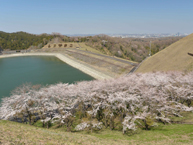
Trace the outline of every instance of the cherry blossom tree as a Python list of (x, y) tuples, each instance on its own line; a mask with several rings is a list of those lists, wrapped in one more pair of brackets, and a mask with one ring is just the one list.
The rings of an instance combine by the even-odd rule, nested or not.
[[(178, 72), (169, 72), (167, 73), (161, 72), (156, 73), (134, 74), (124, 77), (109, 80), (99, 81), (100, 80), (78, 82), (75, 84), (65, 84), (61, 83), (40, 88), (27, 85), (17, 88), (10, 97), (3, 98), (0, 108), (0, 119), (17, 121), (18, 119), (27, 121), (30, 125), (39, 120), (43, 122), (43, 128), (47, 123), (47, 128), (49, 127), (48, 123), (58, 123), (63, 126), (64, 124), (68, 131), (74, 130), (83, 130), (90, 127), (91, 132), (95, 129), (101, 129), (103, 125), (107, 128), (113, 129), (117, 126), (113, 125), (118, 122), (122, 127), (122, 132), (125, 133), (130, 130), (135, 130), (142, 127), (148, 130), (153, 126), (157, 125), (157, 122), (162, 122), (163, 124), (170, 123), (170, 116), (176, 116), (181, 117), (181, 111), (187, 111), (192, 112), (193, 110), (192, 104), (193, 100), (193, 78), (192, 80), (193, 72), (185, 74)], [(75, 119), (81, 124), (75, 126), (73, 125)]]

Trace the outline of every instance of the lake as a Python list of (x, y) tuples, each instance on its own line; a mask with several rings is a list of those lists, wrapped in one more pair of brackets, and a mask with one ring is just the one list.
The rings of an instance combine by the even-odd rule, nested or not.
[(84, 73), (79, 70), (74, 68), (55, 57), (53, 56), (23, 56), (21, 57), (0, 58), (0, 103), (2, 97), (9, 96), (11, 92), (11, 91), (25, 83), (30, 83), (34, 85), (38, 84), (45, 85), (54, 84), (59, 82), (68, 83), (74, 83), (78, 81), (89, 80), (94, 80), (94, 78)]

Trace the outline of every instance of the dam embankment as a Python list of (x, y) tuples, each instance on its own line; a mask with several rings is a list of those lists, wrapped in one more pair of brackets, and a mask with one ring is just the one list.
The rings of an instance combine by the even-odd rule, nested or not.
[(113, 77), (109, 76), (108, 75), (101, 72), (92, 68), (81, 63), (77, 60), (71, 58), (64, 54), (60, 53), (19, 53), (17, 54), (12, 54), (4, 55), (0, 55), (0, 58), (16, 57), (23, 56), (54, 56), (61, 60), (62, 61), (75, 68), (78, 69), (83, 72), (91, 76), (96, 79), (100, 80), (109, 79)]

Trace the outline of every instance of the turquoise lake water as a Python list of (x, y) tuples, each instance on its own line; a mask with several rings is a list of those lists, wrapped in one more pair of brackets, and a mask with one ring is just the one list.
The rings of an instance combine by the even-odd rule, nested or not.
[(58, 59), (58, 58), (50, 56), (27, 56), (23, 57), (24, 56), (20, 57), (0, 58), (0, 103), (2, 98), (6, 96), (10, 96), (11, 91), (25, 83), (30, 83), (34, 85), (38, 84), (45, 85), (54, 84), (59, 82), (68, 83), (74, 83), (78, 81), (89, 80), (93, 80), (94, 78), (74, 68)]

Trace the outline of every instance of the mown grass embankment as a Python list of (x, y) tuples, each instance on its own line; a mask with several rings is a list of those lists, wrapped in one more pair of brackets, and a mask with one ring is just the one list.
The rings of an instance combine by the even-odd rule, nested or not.
[[(109, 57), (105, 55), (100, 55), (88, 53), (87, 51), (79, 51), (75, 49), (68, 49), (65, 53), (77, 60), (78, 60), (89, 65), (97, 70), (100, 70), (105, 73), (110, 74), (114, 77), (118, 77), (118, 76), (126, 74), (130, 72), (134, 66), (135, 65), (137, 65), (137, 63), (136, 62), (132, 62), (125, 60), (123, 62), (123, 60), (112, 57)], [(135, 64), (134, 65), (130, 65), (133, 64)]]
[(85, 43), (79, 43), (80, 48), (78, 49), (91, 52), (99, 54), (103, 54), (103, 53), (89, 46), (85, 45)]
[(193, 53), (193, 34), (190, 35), (174, 43), (163, 50), (154, 55), (143, 62), (141, 66), (138, 68), (137, 72), (141, 72), (146, 73), (144, 72), (161, 71), (192, 71), (193, 69), (193, 57), (188, 55), (188, 51), (189, 53)]
[(140, 130), (135, 134), (131, 135), (124, 135), (119, 131), (102, 130), (102, 131), (92, 133), (82, 132), (73, 132), (75, 133), (66, 132), (64, 128), (54, 129), (52, 128), (48, 129), (37, 127), (19, 123), (1, 120), (0, 123), (0, 144), (153, 144), (168, 144), (172, 145), (173, 144), (177, 145), (186, 144), (193, 144), (193, 125), (184, 125), (180, 124), (170, 125), (163, 125), (157, 128), (151, 129), (150, 131)]

